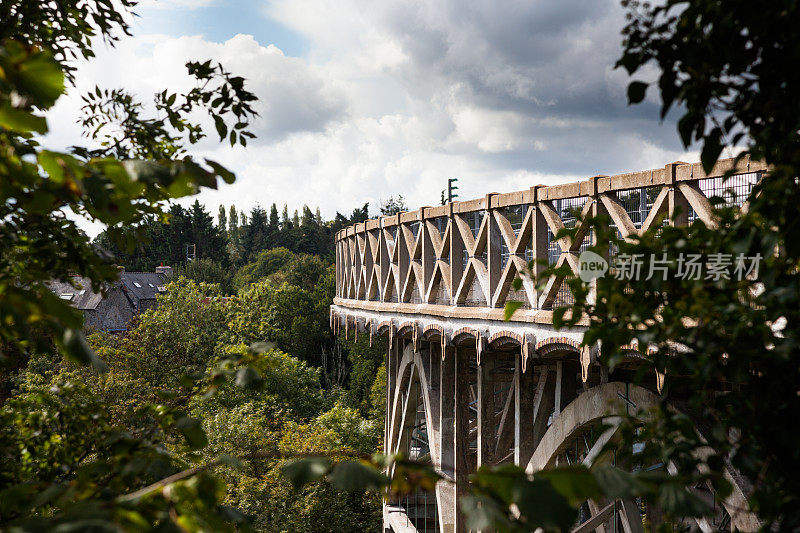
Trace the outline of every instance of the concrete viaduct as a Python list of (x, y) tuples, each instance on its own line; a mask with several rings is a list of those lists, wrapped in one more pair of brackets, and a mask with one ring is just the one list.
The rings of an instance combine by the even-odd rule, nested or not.
[[(630, 346), (628, 362), (609, 372), (589, 349), (581, 349), (583, 328), (553, 330), (552, 311), (573, 298), (562, 279), (552, 278), (541, 292), (529, 280), (516, 292), (511, 283), (529, 260), (547, 258), (549, 264), (567, 265), (578, 275), (578, 254), (595, 238), (588, 228), (580, 227), (574, 240), (554, 238), (560, 228), (580, 224), (581, 215), (607, 213), (624, 238), (646, 230), (666, 215), (678, 214), (674, 223), (685, 224), (697, 218), (713, 224), (710, 197), (732, 189), (731, 202), (741, 205), (765, 169), (761, 162), (721, 160), (708, 176), (699, 164), (671, 163), (663, 168), (613, 176), (595, 176), (584, 181), (501, 194), (383, 217), (345, 228), (336, 235), (336, 296), (330, 312), (332, 329), (349, 334), (388, 338), (385, 450), (429, 462), (450, 481), (440, 483), (435, 493), (421, 493), (384, 506), (384, 530), (399, 532), (431, 531), (458, 532), (466, 530), (457, 502), (468, 489), (469, 475), (480, 465), (514, 463), (532, 472), (561, 463), (593, 463), (599, 449), (613, 437), (614, 410), (652, 403), (659, 393), (662, 375), (632, 384), (634, 370), (643, 357), (638, 346)], [(644, 516), (651, 523), (658, 521), (659, 511), (636, 501), (586, 501), (573, 532), (641, 532)], [(747, 512), (741, 482), (727, 500), (722, 501), (707, 487), (689, 488), (715, 505), (716, 516), (689, 524), (693, 531), (755, 530), (759, 524)], [(522, 306), (508, 323), (503, 320), (506, 300), (522, 301)], [(732, 168), (736, 175), (723, 184), (722, 176)], [(602, 423), (613, 426), (600, 434), (598, 428)]]

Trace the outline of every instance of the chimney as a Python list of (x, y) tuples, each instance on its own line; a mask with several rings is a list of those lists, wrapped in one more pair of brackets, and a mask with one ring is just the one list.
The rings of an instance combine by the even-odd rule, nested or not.
[(157, 266), (155, 269), (155, 273), (159, 274), (163, 274), (166, 278), (171, 279), (171, 278), (173, 274), (173, 270), (171, 266), (163, 266), (163, 263), (161, 266)]

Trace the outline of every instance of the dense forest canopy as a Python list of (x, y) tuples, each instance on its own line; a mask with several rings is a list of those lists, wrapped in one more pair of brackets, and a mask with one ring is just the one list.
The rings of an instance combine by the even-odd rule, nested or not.
[(318, 208), (313, 213), (307, 205), (290, 217), (287, 205), (282, 208), (283, 215), (279, 217), (277, 205), (273, 203), (269, 210), (256, 206), (248, 212), (241, 212), (232, 204), (229, 209), (220, 205), (216, 222), (205, 207), (196, 200), (188, 209), (176, 204), (170, 205), (166, 221), (151, 216), (136, 227), (128, 230), (137, 234), (137, 243), (132, 250), (123, 249), (115, 244), (108, 231), (104, 231), (95, 239), (96, 243), (112, 254), (120, 265), (131, 271), (152, 271), (157, 265), (185, 266), (189, 259), (211, 260), (225, 269), (240, 267), (255, 260), (261, 252), (278, 248), (284, 248), (294, 253), (315, 255), (332, 262), (334, 255), (334, 234), (342, 228), (369, 219), (369, 204), (364, 204), (347, 216), (337, 213), (332, 221), (324, 221)]

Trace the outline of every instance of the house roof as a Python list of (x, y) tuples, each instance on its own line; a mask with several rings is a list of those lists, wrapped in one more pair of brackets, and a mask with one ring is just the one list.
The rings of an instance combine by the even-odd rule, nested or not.
[(166, 285), (168, 281), (167, 277), (163, 274), (151, 272), (126, 272), (120, 272), (120, 283), (127, 294), (137, 300), (155, 299), (158, 294), (164, 291), (159, 291), (159, 287)]
[[(160, 291), (159, 287), (163, 288), (168, 282), (168, 278), (163, 274), (151, 272), (128, 272), (124, 271), (120, 273), (119, 280), (113, 285), (120, 287), (135, 306), (142, 300), (155, 300)], [(57, 280), (48, 282), (48, 287), (59, 297), (69, 302), (75, 308), (86, 311), (96, 309), (103, 298), (102, 294), (92, 291), (91, 282), (88, 278), (76, 275), (71, 277), (72, 284), (66, 281)]]
[(72, 276), (71, 281), (75, 286), (65, 281), (52, 281), (47, 284), (51, 291), (61, 298), (67, 301), (76, 308), (82, 310), (91, 310), (96, 309), (98, 305), (102, 300), (102, 294), (93, 292), (91, 282), (88, 278), (80, 276)]

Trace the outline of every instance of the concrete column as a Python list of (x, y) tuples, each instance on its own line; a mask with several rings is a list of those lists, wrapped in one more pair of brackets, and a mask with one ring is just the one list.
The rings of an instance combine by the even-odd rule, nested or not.
[(522, 373), (521, 362), (521, 353), (516, 358), (515, 366), (514, 389), (515, 398), (514, 403), (515, 408), (514, 425), (514, 464), (525, 467), (535, 451), (533, 430), (534, 426), (534, 402), (536, 394), (535, 367), (529, 362), (527, 372)]
[(555, 401), (553, 414), (554, 418), (558, 417), (561, 411), (562, 403), (561, 405), (562, 395), (563, 371), (563, 361), (559, 359), (556, 363), (556, 371), (555, 394)]
[[(536, 392), (534, 402), (534, 420), (532, 430), (533, 434), (532, 449), (535, 450), (547, 430), (547, 422), (554, 407), (555, 395), (555, 372), (547, 366), (541, 364), (539, 375), (537, 379)], [(533, 371), (532, 367), (529, 371)]]
[(684, 196), (678, 189), (676, 178), (676, 170), (677, 166), (675, 163), (667, 164), (665, 168), (669, 182), (668, 199), (668, 214), (671, 224), (678, 226), (684, 226), (688, 224), (688, 214), (689, 206), (688, 202)]
[[(532, 247), (534, 259), (533, 270), (534, 276), (538, 277), (547, 266), (538, 263), (539, 259), (546, 261), (548, 257), (548, 226), (541, 211), (538, 206), (538, 189), (543, 186), (534, 186), (533, 193), (534, 200), (532, 206), (535, 211), (532, 215)], [(541, 296), (541, 291), (535, 291), (534, 307), (538, 308), (538, 301)]]
[[(499, 281), (502, 273), (501, 262), (501, 244), (503, 238), (493, 212), (492, 204), (493, 194), (489, 194), (486, 198), (486, 206), (487, 208), (485, 216), (487, 219), (487, 243), (486, 247), (487, 255), (487, 268), (489, 280), (489, 291), (490, 299), (496, 292)], [(492, 305), (490, 300), (488, 305)]]
[(450, 217), (451, 230), (450, 239), (450, 254), (449, 252), (450, 261), (451, 277), (449, 290), (451, 297), (451, 304), (455, 305), (455, 295), (464, 271), (464, 266), (462, 262), (465, 245), (458, 227), (455, 217), (452, 213), (452, 203), (448, 206), (451, 212)]
[(392, 416), (393, 397), (396, 384), (396, 373), (394, 367), (394, 362), (392, 341), (393, 337), (389, 335), (389, 339), (387, 347), (385, 359), (386, 377), (386, 411), (384, 429), (384, 454), (390, 454), (389, 445), (389, 427)]
[[(435, 249), (429, 231), (426, 211), (431, 208), (423, 207), (420, 210), (422, 214), (420, 218), (420, 234), (422, 241), (422, 256), (421, 261), (423, 269), (424, 286), (424, 290), (427, 291), (432, 277), (437, 258)], [(420, 297), (424, 299), (424, 292)]]
[(469, 388), (470, 384), (469, 367), (470, 358), (475, 356), (474, 349), (463, 347), (457, 347), (455, 351), (455, 373), (456, 377), (455, 398), (454, 438), (455, 446), (455, 473), (454, 478), (456, 485), (456, 496), (454, 504), (455, 510), (455, 532), (460, 533), (466, 531), (464, 520), (458, 508), (460, 499), (469, 492), (469, 406), (470, 399)]
[(456, 413), (456, 363), (455, 348), (446, 346), (439, 373), (440, 423), (439, 443), (440, 449), (440, 463), (437, 467), (447, 480), (437, 483), (437, 501), (440, 524), (444, 533), (451, 533), (455, 531), (456, 518), (455, 513), (456, 492), (454, 483), (455, 479), (456, 457), (455, 425)]
[(478, 421), (477, 444), (477, 466), (494, 464), (494, 451), (497, 443), (496, 428), (494, 373), (496, 362), (496, 354), (485, 350), (481, 355), (481, 360), (478, 366), (477, 385), (477, 404)]
[(392, 410), (394, 402), (394, 396), (397, 384), (398, 377), (397, 375), (398, 367), (402, 353), (401, 348), (401, 344), (402, 340), (400, 339), (390, 331), (388, 337), (388, 345), (386, 361), (387, 383), (387, 390), (386, 395), (387, 401), (385, 430), (384, 435), (384, 452), (388, 454), (392, 452), (389, 448), (389, 441), (390, 423), (394, 418), (394, 414)]
[(578, 396), (578, 383), (580, 379), (580, 367), (576, 365), (574, 361), (568, 361), (564, 360), (562, 370), (561, 391), (560, 398), (559, 398), (561, 410), (562, 410)]
[(430, 405), (430, 411), (429, 415), (432, 422), (433, 427), (428, 428), (432, 459), (434, 466), (438, 468), (441, 460), (440, 417), (440, 378), (442, 358), (441, 357), (441, 344), (437, 342), (432, 342), (428, 344), (428, 385)]

